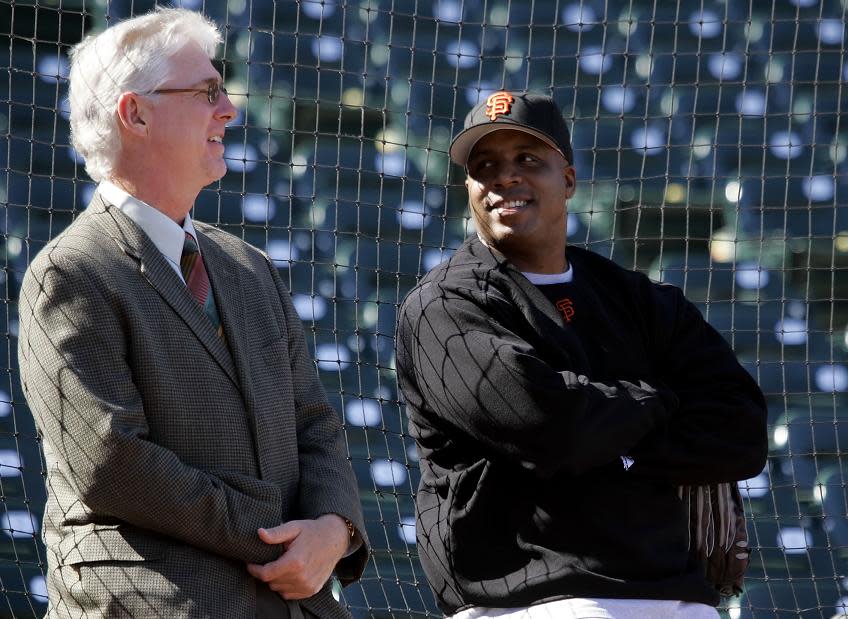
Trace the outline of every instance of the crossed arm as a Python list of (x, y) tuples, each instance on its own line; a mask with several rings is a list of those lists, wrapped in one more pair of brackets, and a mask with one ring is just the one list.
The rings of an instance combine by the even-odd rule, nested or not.
[(460, 431), (447, 434), (469, 437), (487, 452), (512, 462), (543, 478), (561, 472), (576, 474), (617, 460), (671, 412), (651, 386), (624, 381), (601, 383), (552, 366), (520, 331), (521, 318), (508, 301), (491, 293), (485, 298), (452, 290), (442, 291), (431, 285), (413, 292), (402, 306), (398, 329), (398, 369), (410, 407), (422, 412), (418, 421), (436, 428), (450, 426)]
[(543, 477), (559, 472), (579, 474), (631, 454), (636, 460), (632, 473), (680, 484), (706, 483), (748, 478), (761, 470), (766, 455), (765, 406), (759, 388), (736, 361), (731, 349), (678, 290), (667, 287), (655, 291), (653, 314), (648, 317), (655, 370), (647, 382), (614, 381), (603, 383), (552, 367), (526, 336), (518, 310), (495, 291), (483, 295), (431, 285), (415, 291), (402, 306), (398, 330), (398, 370), (410, 408), (420, 412), (412, 426), (426, 446), (429, 436), (465, 436), (484, 449)]

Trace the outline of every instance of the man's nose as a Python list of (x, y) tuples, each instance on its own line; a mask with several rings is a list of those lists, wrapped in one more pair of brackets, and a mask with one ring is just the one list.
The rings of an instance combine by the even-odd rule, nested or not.
[(503, 162), (496, 167), (493, 177), (493, 184), (497, 186), (508, 186), (520, 182), (521, 176), (519, 168), (511, 162)]
[(224, 121), (229, 122), (237, 116), (238, 111), (232, 103), (227, 94), (222, 92), (217, 103), (216, 116)]

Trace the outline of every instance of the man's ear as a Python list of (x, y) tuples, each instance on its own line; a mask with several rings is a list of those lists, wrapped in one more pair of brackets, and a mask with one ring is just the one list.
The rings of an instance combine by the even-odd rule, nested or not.
[(139, 137), (145, 137), (148, 133), (151, 112), (150, 108), (144, 100), (138, 94), (127, 92), (120, 95), (118, 100), (117, 111), (119, 121), (124, 131)]
[(567, 163), (563, 171), (564, 176), (566, 185), (566, 198), (569, 199), (573, 196), (576, 188), (576, 175), (575, 170), (573, 166)]

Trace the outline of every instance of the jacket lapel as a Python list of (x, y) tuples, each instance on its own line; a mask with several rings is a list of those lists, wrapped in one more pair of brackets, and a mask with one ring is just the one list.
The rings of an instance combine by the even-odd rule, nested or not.
[(242, 292), (240, 279), (238, 275), (238, 263), (225, 251), (201, 230), (200, 222), (195, 222), (195, 228), (202, 257), (206, 266), (215, 300), (236, 372), (246, 406), (249, 411), (254, 410), (253, 393), (250, 366), (250, 335), (247, 331), (243, 301), (245, 296)]
[(99, 225), (117, 244), (122, 252), (138, 261), (140, 274), (186, 324), (228, 376), (235, 386), (239, 387), (234, 365), (226, 346), (218, 336), (208, 319), (181, 279), (146, 234), (119, 209), (106, 202), (100, 194), (96, 193), (88, 209)]
[(251, 368), (251, 359), (255, 359), (256, 350), (252, 349), (251, 330), (254, 336), (262, 329), (254, 322), (248, 320), (243, 301), (246, 297), (242, 288), (242, 279), (239, 275), (242, 266), (224, 249), (204, 232), (204, 224), (195, 221), (195, 229), (201, 253), (205, 262), (213, 292), (241, 389), (241, 393), (253, 437), (257, 465), (262, 479), (269, 479), (273, 472), (267, 468), (268, 448), (275, 449), (262, 439), (270, 434), (262, 430), (261, 407), (257, 407), (254, 389), (253, 372), (263, 373), (261, 369)]

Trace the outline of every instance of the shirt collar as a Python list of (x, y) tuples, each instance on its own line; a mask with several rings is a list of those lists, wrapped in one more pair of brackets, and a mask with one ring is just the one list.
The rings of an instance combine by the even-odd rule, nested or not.
[(164, 256), (174, 263), (179, 264), (182, 253), (186, 232), (197, 238), (190, 214), (187, 214), (182, 226), (152, 206), (132, 196), (125, 191), (108, 180), (100, 181), (98, 189), (104, 198), (119, 209), (140, 227)]
[(565, 283), (571, 283), (573, 280), (573, 268), (569, 260), (567, 271), (555, 274), (541, 274), (529, 272), (524, 272), (522, 273), (529, 281), (535, 285), (545, 285)]

